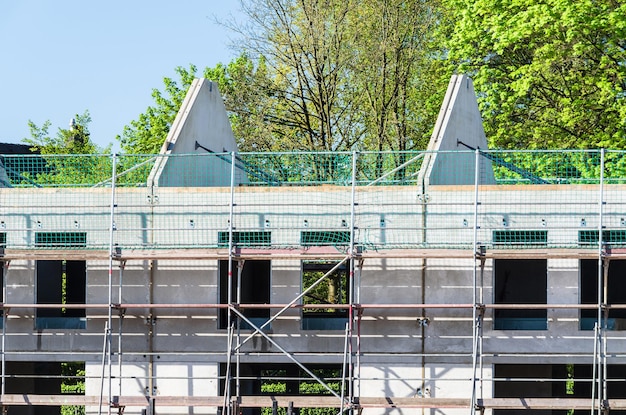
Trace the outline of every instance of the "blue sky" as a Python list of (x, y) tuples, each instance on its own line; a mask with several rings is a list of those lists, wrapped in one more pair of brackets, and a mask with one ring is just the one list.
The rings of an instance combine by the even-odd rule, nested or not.
[(66, 129), (73, 115), (88, 110), (92, 118), (90, 129), (92, 141), (102, 147), (112, 142), (114, 152), (120, 148), (114, 137), (122, 133), (123, 127), (153, 104), (151, 93), (153, 88), (163, 89), (163, 77), (176, 77), (175, 67), (195, 64), (201, 72), (205, 67), (228, 62), (238, 54), (230, 46), (237, 36), (215, 22), (232, 18), (241, 19), (238, 0), (109, 0), (105, 1), (65, 0), (1, 0), (0, 5), (0, 94), (2, 101), (0, 112), (0, 142), (19, 143), (29, 135), (28, 119), (40, 126), (48, 119), (52, 123), (51, 134), (56, 134), (59, 127)]

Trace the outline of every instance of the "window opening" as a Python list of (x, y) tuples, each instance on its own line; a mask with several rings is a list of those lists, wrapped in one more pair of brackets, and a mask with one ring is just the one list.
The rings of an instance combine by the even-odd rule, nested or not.
[[(0, 261), (0, 302), (4, 303), (5, 302), (4, 293), (5, 277), (6, 279), (5, 272), (5, 263), (4, 261)], [(0, 330), (3, 326), (4, 322), (4, 309), (0, 309)]]
[[(499, 259), (494, 261), (494, 271), (495, 279), (494, 304), (547, 304), (547, 260), (515, 259)], [(494, 309), (494, 330), (547, 330), (547, 309), (532, 309), (513, 308), (509, 309)]]
[[(36, 260), (36, 304), (86, 304), (86, 261), (82, 260)], [(60, 307), (58, 308), (36, 308), (36, 314), (35, 325), (36, 329), (86, 329), (86, 308)], [(37, 232), (35, 236), (35, 245), (44, 248), (79, 248), (86, 246), (86, 232)]]
[[(580, 298), (581, 304), (597, 304), (598, 300), (598, 261), (594, 259), (586, 259), (580, 261)], [(623, 278), (626, 273), (626, 260), (612, 260), (609, 262), (608, 277), (608, 296), (607, 301), (608, 305), (622, 304), (626, 304), (626, 280)], [(626, 309), (608, 309), (607, 329), (612, 330), (626, 330)], [(580, 310), (580, 330), (593, 330), (598, 314), (597, 308), (592, 309), (584, 309)], [(602, 278), (601, 286), (604, 287), (604, 278)], [(602, 327), (604, 327), (604, 321), (602, 321)], [(604, 313), (602, 317), (604, 319)]]
[[(55, 395), (59, 394), (85, 395), (85, 362), (79, 362), (6, 361), (6, 393), (13, 394)], [(60, 406), (42, 406), (22, 407), (13, 407), (8, 413), (23, 414), (48, 415), (61, 414), (85, 415), (85, 409), (84, 405), (62, 405)]]
[[(349, 273), (349, 261), (344, 263), (306, 294), (303, 298), (303, 304), (309, 306), (319, 305), (321, 307), (306, 307), (302, 309), (302, 329), (307, 330), (344, 330), (347, 320), (348, 312), (347, 308), (336, 308), (332, 305), (348, 305)], [(302, 265), (302, 291), (306, 290), (337, 265), (337, 262), (314, 262), (304, 261)]]
[[(259, 260), (246, 260), (242, 269), (241, 282), (241, 304), (269, 304), (271, 283), (270, 275), (271, 271), (271, 261)], [(228, 260), (221, 260), (219, 263), (219, 292), (220, 304), (228, 304)], [(244, 309), (242, 314), (258, 327), (270, 319), (270, 309)], [(238, 276), (237, 261), (232, 261), (232, 278), (231, 282), (232, 296), (232, 303), (237, 303), (237, 284)], [(228, 309), (219, 309), (219, 329), (226, 329), (228, 324)], [(246, 322), (242, 321), (241, 329), (252, 329)]]
[[(84, 304), (86, 300), (86, 261), (80, 261), (38, 260), (36, 264), (37, 282), (37, 304)], [(86, 325), (86, 308), (60, 307), (62, 308), (36, 308), (36, 329), (84, 329)]]
[[(284, 395), (293, 396), (302, 395), (319, 396), (330, 395), (329, 391), (298, 366), (294, 364), (241, 364), (240, 369), (240, 385), (242, 394), (254, 396), (265, 395)], [(336, 394), (341, 394), (342, 377), (342, 370), (341, 365), (329, 364), (306, 364), (307, 368), (326, 383)], [(337, 408), (294, 408), (294, 414), (305, 415), (337, 415)], [(272, 415), (272, 407), (262, 408), (241, 408), (243, 415)], [(221, 380), (220, 385), (220, 394), (224, 394), (225, 386), (226, 364), (222, 363), (220, 367)], [(286, 415), (285, 408), (278, 407), (278, 415)], [(236, 387), (234, 378), (231, 385), (231, 391)]]

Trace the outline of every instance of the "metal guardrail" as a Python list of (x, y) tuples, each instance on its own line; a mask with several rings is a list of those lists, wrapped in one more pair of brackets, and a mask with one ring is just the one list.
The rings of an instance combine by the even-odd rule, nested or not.
[[(0, 182), (6, 185), (0, 189), (0, 243), (8, 249), (108, 249), (110, 230), (114, 231), (114, 245), (122, 249), (227, 248), (232, 229), (233, 247), (270, 249), (283, 248), (335, 247), (344, 252), (352, 245), (362, 250), (419, 248), (472, 249), (482, 246), (493, 249), (562, 248), (594, 249), (600, 242), (610, 248), (626, 246), (626, 197), (619, 184), (626, 182), (626, 151), (498, 151), (471, 149), (451, 152), (380, 152), (192, 154), (188, 155), (1, 155)], [(109, 189), (114, 186), (117, 190), (113, 201)]]

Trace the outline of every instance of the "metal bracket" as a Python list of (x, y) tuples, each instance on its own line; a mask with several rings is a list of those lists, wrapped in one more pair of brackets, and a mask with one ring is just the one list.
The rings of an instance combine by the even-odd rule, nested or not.
[(419, 194), (417, 197), (417, 198), (420, 203), (424, 203), (424, 204), (429, 202), (430, 200), (430, 196), (427, 194)]
[(480, 260), (483, 261), (485, 260), (486, 252), (486, 246), (484, 245), (479, 245), (476, 250), (475, 253), (475, 258)]
[[(121, 258), (121, 247), (117, 246), (115, 246), (113, 251), (111, 255), (112, 257), (112, 259), (117, 259)], [(120, 264), (120, 268), (123, 268), (123, 266), (124, 265)], [(125, 263), (125, 260), (123, 260), (123, 263)]]
[(485, 304), (477, 303), (476, 306), (476, 308), (478, 312), (478, 317), (477, 315), (479, 322), (482, 321), (483, 321), (486, 310), (486, 308)]
[(153, 205), (155, 205), (159, 203), (159, 196), (157, 195), (147, 195), (147, 200), (148, 204)]

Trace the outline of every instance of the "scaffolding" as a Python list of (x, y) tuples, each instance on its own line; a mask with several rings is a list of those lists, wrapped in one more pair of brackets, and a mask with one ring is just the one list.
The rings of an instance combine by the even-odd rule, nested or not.
[[(603, 150), (593, 151), (518, 152), (470, 149), (451, 152), (217, 153), (184, 155), (2, 156), (3, 187), (0, 191), (0, 235), (3, 247), (2, 382), (2, 406), (75, 404), (122, 412), (125, 408), (196, 407), (220, 408), (223, 414), (236, 414), (243, 408), (337, 408), (339, 412), (380, 408), (448, 408), (482, 412), (487, 409), (571, 409), (603, 412), (626, 409), (626, 400), (608, 396), (608, 360), (619, 361), (624, 350), (617, 346), (609, 352), (609, 337), (622, 338), (609, 328), (611, 310), (626, 309), (626, 304), (609, 301), (609, 267), (612, 260), (626, 259), (626, 205), (624, 152)], [(588, 359), (593, 368), (589, 397), (493, 397), (485, 391), (485, 382), (498, 380), (483, 371), (500, 353), (485, 350), (485, 318), (501, 310), (596, 310), (589, 349), (575, 352), (545, 352), (549, 359)], [(68, 360), (102, 360), (101, 394), (79, 396), (6, 393), (6, 359), (32, 359), (58, 350), (21, 351), (7, 340), (16, 334), (11, 325), (47, 309), (81, 310), (99, 315), (101, 351), (90, 346), (67, 352)], [(213, 396), (157, 394), (154, 345), (157, 314), (164, 313), (186, 316), (199, 310), (225, 311), (225, 330), (213, 331), (225, 343), (225, 375), (218, 374), (224, 390)], [(596, 302), (498, 303), (486, 295), (485, 275), (487, 262), (502, 259), (597, 260)], [(405, 353), (422, 368), (415, 396), (369, 396), (362, 394), (362, 317), (391, 312), (398, 318), (418, 317), (422, 351)], [(106, 264), (106, 281), (99, 281), (102, 301), (12, 302), (6, 275), (13, 261), (53, 261), (61, 258), (65, 261), (89, 261)], [(441, 310), (471, 322), (471, 350), (449, 352), (451, 362), (471, 358), (471, 377), (457, 380), (470, 384), (469, 397), (436, 397), (427, 388), (425, 338), (427, 327)], [(227, 261), (227, 302), (161, 302), (156, 299), (153, 274), (158, 261)], [(286, 303), (246, 303), (242, 298), (242, 275), (247, 260), (331, 261), (333, 265)], [(324, 388), (326, 396), (268, 394), (255, 396), (242, 392), (244, 346), (260, 338), (284, 358)], [(288, 351), (267, 328), (292, 310), (325, 309), (345, 310), (347, 317), (340, 335), (343, 351), (308, 350)], [(363, 300), (361, 282), (366, 261), (411, 260), (421, 264), (420, 301), (399, 303)], [(124, 321), (130, 316), (144, 316), (148, 328), (146, 392), (142, 397), (124, 394)], [(432, 260), (471, 262), (471, 302), (430, 302), (424, 282)], [(349, 274), (345, 303), (308, 304), (302, 299), (342, 266)], [(143, 302), (124, 302), (124, 276), (130, 263), (146, 262), (149, 274), (148, 299)], [(326, 354), (340, 359), (339, 389), (310, 369), (301, 356), (316, 355), (318, 362)], [(246, 310), (269, 309), (270, 317), (261, 322), (247, 315)], [(188, 355), (203, 355), (217, 352), (196, 350)]]

